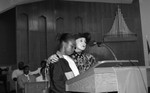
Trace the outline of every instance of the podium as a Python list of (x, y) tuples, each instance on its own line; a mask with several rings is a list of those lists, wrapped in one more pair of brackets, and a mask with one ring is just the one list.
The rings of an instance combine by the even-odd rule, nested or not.
[[(146, 90), (147, 83), (146, 75), (146, 71), (145, 67), (140, 67), (138, 68), (134, 66), (126, 67), (101, 67), (100, 65), (103, 63), (108, 63), (108, 65), (110, 61), (106, 61), (104, 62), (99, 62), (94, 66), (88, 70), (84, 73), (76, 77), (71, 79), (66, 82), (66, 91), (83, 92), (93, 93), (110, 92), (116, 91), (119, 93), (147, 93)], [(127, 62), (127, 60), (121, 60), (121, 62)], [(106, 66), (108, 66), (107, 64)]]
[(25, 83), (25, 93), (48, 93), (48, 82), (28, 82), (30, 83)]

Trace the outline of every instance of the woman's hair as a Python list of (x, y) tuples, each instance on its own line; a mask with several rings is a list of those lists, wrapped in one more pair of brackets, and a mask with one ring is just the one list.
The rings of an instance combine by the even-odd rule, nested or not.
[(67, 42), (71, 40), (75, 40), (75, 38), (73, 34), (69, 33), (62, 33), (58, 39), (59, 43), (59, 45), (58, 49), (60, 49), (62, 47), (62, 43), (65, 42)]
[(46, 67), (42, 67), (40, 71), (41, 74), (42, 72), (45, 68)]

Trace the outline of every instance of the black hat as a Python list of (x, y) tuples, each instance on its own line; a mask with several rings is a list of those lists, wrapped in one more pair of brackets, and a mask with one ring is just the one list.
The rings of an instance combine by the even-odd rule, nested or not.
[(75, 39), (82, 38), (82, 37), (86, 39), (86, 43), (88, 44), (90, 42), (91, 38), (91, 34), (87, 32), (83, 33), (81, 33), (75, 34)]

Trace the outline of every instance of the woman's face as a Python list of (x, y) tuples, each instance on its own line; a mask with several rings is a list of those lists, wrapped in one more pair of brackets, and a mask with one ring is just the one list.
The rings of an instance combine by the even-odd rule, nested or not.
[(83, 38), (80, 38), (76, 39), (76, 47), (77, 49), (82, 51), (85, 50), (86, 46), (86, 40), (83, 36)]
[(69, 40), (66, 44), (66, 48), (65, 52), (66, 50), (66, 55), (70, 55), (74, 52), (75, 48), (76, 45), (75, 40)]

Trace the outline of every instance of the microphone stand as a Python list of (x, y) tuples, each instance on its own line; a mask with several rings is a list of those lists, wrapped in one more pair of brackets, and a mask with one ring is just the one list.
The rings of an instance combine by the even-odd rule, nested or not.
[[(115, 54), (115, 53), (111, 47), (106, 44), (102, 42), (98, 42), (94, 41), (94, 43), (93, 41), (91, 45), (93, 46), (96, 45), (99, 47), (103, 47), (107, 49), (112, 55), (113, 56), (115, 61), (119, 61), (118, 60)], [(121, 63), (119, 63), (115, 66), (118, 67), (123, 66), (123, 64)]]
[(111, 53), (116, 61), (117, 60), (118, 60), (112, 48), (106, 44), (104, 43), (98, 42), (94, 42), (94, 44), (98, 45), (100, 47), (104, 47), (108, 49)]

